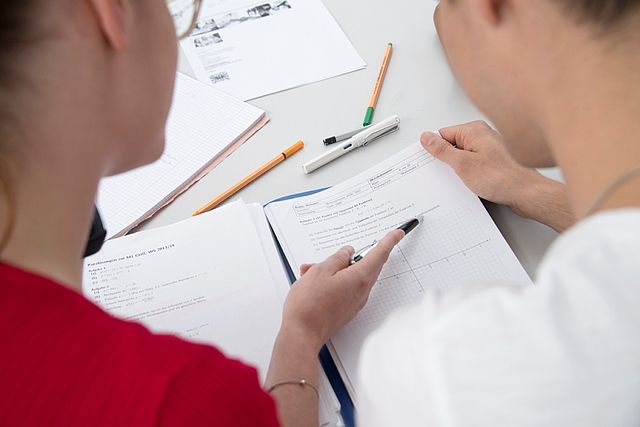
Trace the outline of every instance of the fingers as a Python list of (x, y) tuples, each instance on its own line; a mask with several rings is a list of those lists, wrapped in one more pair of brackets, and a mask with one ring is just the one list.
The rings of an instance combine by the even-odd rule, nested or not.
[(302, 264), (300, 267), (300, 275), (302, 276), (306, 274), (309, 269), (315, 265), (316, 264)]
[(458, 163), (459, 163), (464, 153), (463, 151), (456, 148), (449, 142), (434, 133), (426, 132), (421, 135), (420, 141), (423, 147), (434, 157), (448, 164), (453, 167)]
[(351, 258), (355, 251), (353, 247), (349, 246), (345, 246), (332, 255), (323, 262), (317, 265), (327, 270), (330, 274), (334, 274), (337, 272), (346, 268), (350, 265)]
[(441, 14), (440, 8), (440, 4), (437, 4), (434, 13), (433, 19), (437, 34), (440, 35), (441, 33), (441, 29), (440, 22), (441, 24), (441, 19), (440, 12)]
[(405, 235), (404, 231), (400, 230), (394, 230), (389, 233), (381, 240), (378, 243), (375, 248), (370, 251), (362, 260), (353, 265), (350, 269), (355, 273), (362, 274), (372, 284), (376, 279), (385, 263), (388, 259), (390, 254), (395, 247), (402, 239)]
[(485, 121), (475, 121), (462, 124), (443, 128), (439, 130), (441, 137), (460, 148), (466, 150), (472, 150), (471, 142), (474, 138), (483, 134), (488, 131), (493, 132), (493, 130)]

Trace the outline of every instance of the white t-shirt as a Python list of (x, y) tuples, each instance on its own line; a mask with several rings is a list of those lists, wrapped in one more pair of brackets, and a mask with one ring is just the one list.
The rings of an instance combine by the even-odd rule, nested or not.
[(358, 418), (360, 427), (381, 426), (563, 426), (640, 426), (640, 208), (603, 213), (583, 221), (559, 237), (539, 267), (536, 286), (485, 285), (431, 293), (419, 304), (394, 313), (366, 343), (361, 356)]

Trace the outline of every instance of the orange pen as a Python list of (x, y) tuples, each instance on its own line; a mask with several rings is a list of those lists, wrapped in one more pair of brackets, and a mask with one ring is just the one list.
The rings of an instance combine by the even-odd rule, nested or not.
[(302, 149), (304, 146), (304, 142), (300, 140), (285, 150), (276, 157), (263, 165), (255, 171), (218, 196), (196, 211), (192, 216), (196, 216), (209, 211), (215, 208), (242, 189), (291, 156)]
[(371, 97), (369, 105), (366, 112), (365, 118), (363, 122), (363, 126), (367, 126), (371, 125), (374, 113), (380, 93), (392, 55), (393, 47), (393, 43), (388, 43), (380, 70), (374, 87), (373, 93)]

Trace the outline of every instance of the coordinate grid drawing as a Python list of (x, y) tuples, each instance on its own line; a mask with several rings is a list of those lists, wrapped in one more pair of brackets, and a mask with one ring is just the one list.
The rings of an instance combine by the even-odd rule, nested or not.
[(474, 222), (468, 222), (469, 217), (463, 210), (440, 218), (427, 214), (424, 223), (404, 239), (391, 255), (373, 288), (367, 305), (346, 329), (354, 329), (376, 327), (395, 309), (421, 300), (425, 292), (430, 289), (444, 289), (469, 283), (508, 278), (503, 264), (490, 247), (491, 238), (477, 232), (478, 228)]

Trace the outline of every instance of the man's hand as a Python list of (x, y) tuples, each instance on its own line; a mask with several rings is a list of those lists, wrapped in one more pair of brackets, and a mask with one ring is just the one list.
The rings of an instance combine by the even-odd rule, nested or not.
[(518, 195), (527, 182), (535, 179), (536, 172), (520, 165), (513, 160), (504, 146), (501, 135), (491, 128), (485, 122), (477, 121), (472, 123), (440, 129), (440, 135), (432, 133), (425, 133), (421, 135), (421, 143), (426, 150), (436, 158), (450, 165), (463, 181), (469, 189), (482, 198), (497, 203), (512, 207), (517, 205)]
[(509, 155), (500, 134), (483, 122), (478, 121), (441, 129), (440, 134), (426, 133), (421, 134), (421, 143), (430, 154), (450, 165), (469, 189), (482, 198), (497, 203), (507, 205), (519, 215), (539, 221), (559, 231), (568, 228), (574, 221), (570, 209), (564, 185), (545, 177), (533, 169), (526, 168), (519, 164)]

